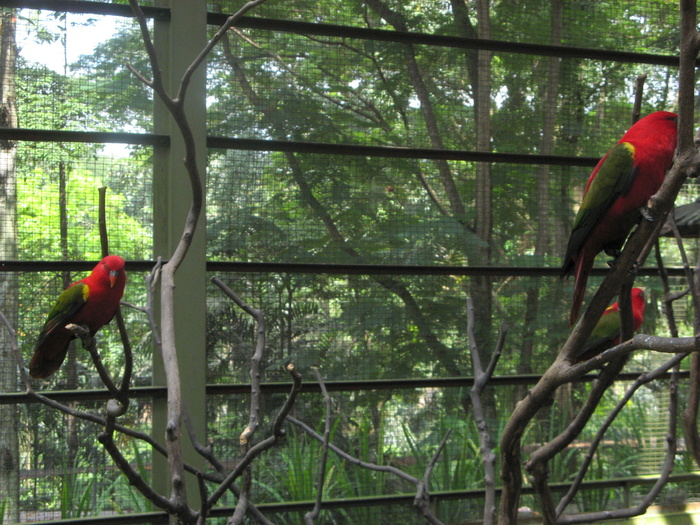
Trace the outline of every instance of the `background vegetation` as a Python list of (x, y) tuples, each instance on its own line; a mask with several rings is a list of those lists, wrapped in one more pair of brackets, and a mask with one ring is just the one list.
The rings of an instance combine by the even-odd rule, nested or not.
[[(571, 286), (556, 276), (573, 215), (592, 163), (629, 127), (636, 77), (647, 74), (643, 113), (674, 107), (676, 83), (674, 66), (603, 59), (594, 53), (526, 54), (518, 45), (539, 44), (676, 56), (679, 26), (675, 4), (667, 1), (621, 2), (564, 0), (490, 3), (487, 22), (476, 14), (485, 1), (370, 1), (332, 2), (299, 0), (293, 4), (269, 1), (254, 16), (388, 31), (511, 42), (506, 51), (254, 28), (244, 25), (215, 51), (208, 64), (207, 129), (211, 137), (326, 144), (323, 151), (278, 148), (276, 142), (209, 149), (207, 183), (207, 252), (211, 261), (394, 265), (393, 273), (339, 274), (321, 268), (314, 272), (244, 272), (220, 276), (246, 300), (265, 312), (269, 327), (264, 381), (285, 380), (280, 366), (291, 359), (304, 372), (317, 365), (327, 380), (430, 379), (472, 375), (466, 339), (465, 296), (477, 299), (479, 350), (490, 353), (500, 321), (507, 320), (511, 331), (496, 375), (505, 377), (543, 372), (567, 335)], [(107, 186), (112, 251), (132, 261), (152, 258), (151, 148), (108, 149), (101, 144), (21, 142), (17, 143), (17, 258), (21, 260), (95, 260), (100, 256), (96, 226), (97, 186)], [(152, 132), (152, 96), (124, 67), (128, 61), (142, 68), (145, 60), (136, 26), (126, 19), (90, 53), (68, 60), (68, 51), (84, 29), (107, 18), (22, 10), (17, 12), (16, 104), (19, 127), (54, 130)], [(417, 476), (448, 428), (454, 432), (433, 480), (432, 491), (477, 489), (483, 486), (476, 430), (465, 408), (465, 389), (432, 387), (335, 393), (334, 442), (360, 459), (401, 466)], [(22, 518), (95, 514), (148, 510), (104, 457), (92, 430), (34, 405), (19, 406)], [(590, 479), (608, 479), (656, 472), (666, 407), (661, 385), (652, 385), (626, 410), (597, 459)], [(212, 289), (207, 301), (208, 383), (246, 383), (255, 342), (255, 324)], [(299, 434), (256, 466), (257, 502), (311, 500), (320, 446)], [(24, 271), (19, 278), (18, 326), (25, 355), (31, 351), (37, 329), (68, 276)], [(208, 436), (220, 457), (237, 457), (237, 436), (248, 408), (244, 396), (210, 397), (207, 408)], [(333, 458), (325, 492), (330, 499), (410, 492), (401, 482), (371, 472), (349, 469)], [(576, 157), (564, 164), (463, 160), (457, 153), (438, 159), (357, 151), (347, 156), (335, 144)], [(557, 433), (588, 389), (586, 383), (573, 385), (528, 432), (528, 442), (538, 443)], [(329, 512), (327, 522), (393, 523), (414, 520), (411, 509), (378, 506)], [(488, 389), (489, 421), (495, 436), (522, 393), (524, 381)], [(81, 351), (44, 389), (88, 389), (99, 384)], [(127, 318), (138, 351), (136, 382), (151, 383), (151, 342), (142, 315), (129, 311)], [(660, 282), (643, 277), (648, 299), (645, 333), (667, 333), (659, 311)], [(622, 489), (587, 491), (576, 505), (583, 510), (624, 504)], [(446, 521), (481, 515), (479, 499), (441, 502), (440, 516)], [(440, 272), (444, 265), (507, 267), (513, 273), (484, 277)], [(320, 425), (323, 410), (317, 396), (305, 395), (297, 410), (307, 423)], [(43, 42), (42, 50), (63, 50), (63, 61), (46, 66), (21, 47)], [(575, 446), (551, 476), (566, 481), (582, 459)], [(106, 329), (101, 344), (112, 366), (121, 365), (116, 333)], [(125, 299), (138, 305), (145, 299), (141, 276), (132, 271)], [(135, 426), (149, 429), (151, 404), (145, 399), (130, 415)], [(669, 489), (667, 501), (691, 501), (697, 488), (688, 484)], [(646, 370), (655, 363), (652, 355), (639, 355), (627, 365), (630, 372)], [(666, 265), (678, 264), (674, 248), (661, 243)], [(210, 11), (235, 12), (236, 2), (214, 2)], [(616, 387), (600, 406), (600, 418), (621, 393)], [(62, 234), (59, 199), (65, 190), (67, 226)], [(135, 448), (132, 459), (147, 470), (150, 459)], [(271, 414), (282, 400), (270, 394), (263, 411)], [(396, 266), (428, 267), (412, 275), (401, 275)], [(697, 189), (689, 186), (681, 204), (695, 200)], [(679, 454), (678, 471), (691, 469), (690, 461)], [(291, 514), (278, 516), (281, 522), (299, 520)], [(523, 277), (522, 266), (536, 270)], [(685, 304), (677, 309), (682, 324)]]

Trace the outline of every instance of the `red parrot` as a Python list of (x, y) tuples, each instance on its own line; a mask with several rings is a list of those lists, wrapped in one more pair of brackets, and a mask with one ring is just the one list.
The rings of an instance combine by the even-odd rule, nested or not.
[(120, 304), (126, 281), (126, 275), (124, 269), (125, 261), (120, 257), (113, 254), (102, 259), (94, 268), (89, 276), (74, 283), (62, 292), (49, 314), (35, 346), (34, 354), (30, 362), (30, 374), (32, 378), (45, 379), (52, 375), (64, 361), (70, 341), (76, 336), (64, 327), (71, 323), (87, 326), (93, 335), (113, 318)]
[[(590, 336), (580, 351), (577, 355), (577, 362), (583, 361), (591, 358), (616, 345), (620, 342), (621, 320), (618, 303), (617, 302), (607, 308), (593, 330)], [(631, 300), (633, 324), (633, 330), (636, 331), (640, 328), (644, 320), (645, 301), (643, 290), (639, 288), (633, 288), (631, 292)]]
[(597, 254), (602, 251), (617, 258), (632, 227), (638, 223), (650, 197), (658, 191), (671, 164), (676, 147), (677, 135), (677, 114), (659, 111), (642, 118), (630, 128), (620, 140), (599, 162), (590, 175), (580, 208), (576, 216), (563, 263), (561, 274), (562, 278), (575, 273), (574, 295), (570, 317), (571, 326), (576, 321), (583, 301), (588, 276)]

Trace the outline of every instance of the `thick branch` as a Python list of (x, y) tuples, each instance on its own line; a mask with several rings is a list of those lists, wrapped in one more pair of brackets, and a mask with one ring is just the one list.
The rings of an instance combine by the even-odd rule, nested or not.
[(601, 520), (614, 518), (623, 519), (643, 514), (657, 497), (668, 481), (673, 469), (677, 445), (676, 435), (678, 396), (677, 388), (678, 384), (678, 361), (670, 382), (669, 420), (666, 441), (667, 445), (665, 459), (660, 475), (650, 490), (638, 505), (628, 508), (609, 511), (602, 511), (561, 517), (556, 523), (560, 524), (578, 523), (586, 524)]
[(507, 331), (507, 325), (503, 322), (496, 347), (486, 368), (483, 368), (474, 330), (475, 319), (473, 302), (470, 296), (467, 300), (467, 329), (469, 341), (470, 353), (473, 365), (474, 383), (470, 391), (470, 397), (473, 416), (479, 432), (481, 456), (485, 471), (484, 481), (485, 485), (485, 495), (483, 519), (484, 525), (491, 525), (494, 521), (496, 509), (495, 470), (496, 456), (492, 448), (492, 440), (484, 414), (481, 397), (491, 377), (500, 358)]
[[(577, 379), (580, 375), (600, 366), (614, 357), (619, 357), (634, 349), (645, 349), (675, 353), (695, 350), (695, 338), (669, 339), (638, 335), (631, 340), (605, 352), (579, 365), (571, 366), (577, 350), (583, 344), (614, 294), (619, 288), (619, 283), (624, 280), (657, 226), (657, 222), (643, 221), (627, 243), (615, 266), (603, 282), (596, 294), (555, 361), (537, 384), (529, 392), (527, 397), (518, 404), (504, 429), (501, 440), (502, 476), (504, 487), (501, 500), (499, 523), (506, 524), (516, 523), (519, 498), (522, 483), (520, 442), (525, 428), (540, 408), (548, 403), (556, 389), (564, 383)], [(650, 199), (649, 211), (652, 217), (658, 222), (670, 208), (686, 177), (697, 170), (699, 163), (694, 151), (681, 152), (657, 194)]]
[(595, 452), (602, 441), (605, 433), (634, 394), (640, 387), (656, 379), (678, 365), (688, 354), (676, 354), (675, 356), (652, 372), (641, 375), (635, 381), (628, 389), (625, 394), (612, 411), (608, 415), (596, 435), (584, 457), (584, 460), (574, 481), (569, 489), (558, 505), (556, 511), (557, 517), (561, 516), (566, 507), (572, 500), (577, 492), (594, 457)]
[(263, 452), (275, 446), (284, 439), (286, 435), (281, 427), (285, 420), (289, 417), (289, 413), (294, 405), (298, 394), (302, 387), (301, 376), (291, 362), (286, 368), (292, 377), (293, 383), (291, 390), (283, 406), (277, 415), (272, 427), (272, 435), (260, 442), (250, 448), (245, 455), (239, 462), (236, 467), (226, 478), (209, 498), (208, 503), (209, 508), (213, 507), (234, 482), (252, 462), (256, 458)]

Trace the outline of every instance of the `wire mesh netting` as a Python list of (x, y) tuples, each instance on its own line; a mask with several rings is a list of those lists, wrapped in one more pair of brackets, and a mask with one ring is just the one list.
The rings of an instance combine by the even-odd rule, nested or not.
[[(467, 409), (469, 382), (447, 382), (473, 375), (467, 327), (467, 296), (476, 302), (475, 338), (484, 358), (493, 352), (502, 320), (510, 326), (494, 384), (487, 389), (488, 421), (496, 436), (536, 375), (545, 372), (568, 336), (572, 284), (557, 277), (571, 225), (592, 166), (631, 124), (636, 80), (646, 74), (641, 114), (674, 109), (677, 87), (678, 13), (670, 2), (529, 1), (492, 3), (488, 23), (479, 19), (476, 2), (325, 2), (265, 3), (226, 35), (206, 64), (206, 130), (208, 138), (206, 193), (206, 259), (212, 263), (278, 264), (276, 269), (211, 270), (248, 304), (266, 314), (266, 339), (260, 379), (267, 384), (289, 382), (284, 366), (292, 361), (310, 383), (316, 368), (333, 387), (332, 442), (359, 460), (399, 468), (418, 478), (448, 430), (453, 432), (432, 479), (431, 493), (484, 489), (478, 433)], [(62, 289), (85, 273), (33, 270), (28, 263), (47, 261), (96, 261), (102, 256), (98, 228), (98, 188), (105, 186), (111, 251), (132, 262), (152, 260), (155, 225), (170, 208), (154, 209), (154, 174), (159, 150), (128, 137), (114, 145), (86, 136), (44, 135), (43, 131), (154, 133), (154, 96), (126, 67), (151, 75), (138, 27), (130, 17), (102, 15), (96, 2), (96, 15), (3, 8), (2, 58), (17, 46), (16, 62), (0, 69), (2, 128), (24, 128), (42, 134), (0, 139), (0, 173), (5, 195), (0, 213), (0, 260), (27, 262), (18, 272), (3, 272), (1, 308), (17, 331), (19, 348), (26, 364), (46, 315)], [(150, 507), (119, 473), (96, 439), (99, 428), (36, 404), (1, 397), (22, 392), (10, 338), (3, 332), (0, 400), (0, 445), (17, 450), (16, 462), (0, 462), (0, 482), (17, 475), (21, 522), (148, 511)], [(605, 437), (590, 482), (656, 474), (662, 463), (668, 422), (668, 384), (661, 382), (644, 387)], [(256, 462), (252, 499), (263, 505), (313, 500), (321, 446), (300, 424), (323, 434), (323, 398), (314, 390), (301, 394), (285, 444)], [(418, 523), (411, 506), (413, 486), (404, 479), (347, 466), (348, 459), (332, 455), (324, 498), (349, 501), (328, 513), (328, 523)], [(259, 342), (256, 322), (209, 283), (206, 293), (206, 379), (211, 389), (249, 384), (251, 359)], [(250, 395), (211, 393), (206, 402), (206, 441), (228, 469), (240, 458), (239, 435), (249, 420)], [(572, 384), (540, 414), (524, 439), (528, 451), (559, 434), (591, 389), (587, 381)], [(631, 383), (628, 376), (607, 393), (584, 433), (552, 471), (553, 483), (570, 481), (603, 419)], [(102, 389), (102, 384), (86, 352), (77, 345), (57, 374), (38, 389), (66, 391)], [(610, 509), (637, 503), (645, 492), (644, 480), (626, 484), (588, 485), (571, 511)], [(153, 385), (153, 340), (144, 311), (124, 309), (135, 355), (134, 385)], [(646, 291), (645, 334), (669, 335), (661, 280), (645, 274), (635, 282)], [(444, 522), (478, 519), (484, 509), (481, 494), (442, 495), (437, 504)], [(99, 348), (108, 368), (121, 371), (125, 360), (115, 326), (100, 331)], [(151, 451), (142, 441), (119, 435), (128, 461), (150, 479)], [(138, 397), (122, 423), (150, 433), (155, 409), (149, 397)], [(696, 480), (671, 484), (659, 499), (662, 504), (695, 502), (700, 496)], [(128, 268), (129, 280), (124, 299), (140, 308), (148, 301), (142, 273)], [(649, 264), (682, 265), (675, 239), (663, 238)], [(681, 335), (692, 335), (692, 300), (683, 297), (672, 305)], [(653, 353), (638, 353), (624, 370), (634, 375), (654, 368), (665, 360)], [(266, 433), (285, 398), (284, 394), (264, 394), (261, 413)], [(279, 523), (298, 523), (301, 512), (269, 509)], [(211, 14), (232, 12), (245, 2), (209, 2)], [(80, 401), (70, 405), (101, 418), (103, 403)], [(693, 203), (700, 193), (694, 182), (685, 186), (677, 204)], [(678, 473), (695, 470), (683, 447), (676, 457)], [(405, 497), (406, 503), (359, 505), (379, 496)], [(390, 381), (436, 380), (421, 388), (392, 387)], [(682, 292), (686, 283), (676, 272), (670, 281), (671, 291)], [(603, 278), (601, 271), (590, 278), (587, 301)], [(697, 260), (697, 241), (687, 240), (689, 261)], [(522, 505), (539, 512), (537, 500), (526, 494)], [(338, 264), (361, 267), (355, 271), (333, 269)], [(605, 270), (608, 258), (601, 255), (596, 266)], [(304, 271), (285, 268), (288, 264), (308, 265)], [(186, 194), (185, 180), (172, 184)], [(229, 494), (220, 505), (236, 505)]]
[[(148, 506), (141, 496), (137, 494), (103, 448), (94, 438), (94, 425), (40, 405), (25, 405), (18, 407), (17, 417), (21, 439), (20, 471), (22, 522), (73, 519), (96, 514), (108, 515), (148, 511)], [(133, 428), (147, 432), (150, 427), (151, 408), (149, 401), (135, 400), (128, 424)], [(147, 447), (134, 441), (124, 452), (131, 462), (146, 464), (149, 453)], [(72, 403), (73, 408), (98, 415), (103, 412), (102, 403)], [(148, 480), (150, 473), (144, 468), (142, 473)]]

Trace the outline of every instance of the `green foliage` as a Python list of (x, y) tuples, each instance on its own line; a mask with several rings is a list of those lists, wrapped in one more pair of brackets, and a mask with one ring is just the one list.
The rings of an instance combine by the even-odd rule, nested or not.
[[(146, 498), (131, 485), (123, 472), (116, 477), (111, 485), (106, 491), (110, 495), (109, 502), (113, 511), (119, 514), (134, 513), (144, 513), (151, 510), (150, 504)], [(136, 462), (136, 471), (141, 478), (147, 482), (150, 482), (151, 477), (149, 468), (147, 470), (145, 455), (139, 449), (135, 439), (131, 441), (133, 457)]]
[(93, 501), (91, 499), (96, 473), (91, 473), (87, 477), (78, 473), (77, 463), (72, 469), (68, 469), (62, 478), (60, 507), (61, 511), (61, 519), (79, 518), (90, 514)]
[[(52, 259), (61, 253), (58, 181), (43, 169), (37, 168), (31, 173), (18, 179), (18, 212), (19, 250), (21, 257), (29, 259)], [(98, 188), (105, 184), (88, 171), (74, 170), (68, 173), (66, 190), (67, 198), (68, 234), (67, 245), (69, 250), (66, 255), (71, 259), (99, 260), (101, 256), (98, 227)], [(109, 190), (106, 197), (107, 219), (111, 250), (127, 258), (141, 259), (147, 256), (151, 249), (150, 231), (136, 219), (125, 212), (126, 198)]]
[[(493, 226), (487, 239), (478, 237), (476, 162), (335, 155), (331, 148), (326, 155), (267, 151), (209, 151), (206, 224), (208, 258), (218, 261), (367, 264), (559, 266), (563, 242), (590, 168), (551, 165), (545, 174), (539, 166), (493, 162), (489, 169)], [(477, 143), (475, 50), (430, 46), (241, 29), (247, 40), (230, 35), (237, 70), (218, 45), (207, 68), (208, 133), (214, 136), (474, 151)], [(264, 381), (286, 380), (279, 366), (292, 359), (303, 372), (318, 365), (329, 380), (424, 378), (471, 374), (465, 319), (465, 295), (474, 293), (474, 280), (464, 276), (388, 275), (235, 274), (226, 280), (244, 299), (267, 314), (267, 347), (262, 369)], [(104, 158), (99, 145), (72, 143), (21, 143), (18, 153), (18, 228), (21, 259), (99, 259), (96, 188), (106, 185), (111, 250), (130, 259), (151, 258), (152, 214), (151, 148), (132, 147), (126, 159)], [(483, 477), (475, 425), (464, 416), (463, 393), (410, 392), (355, 392), (339, 399), (333, 439), (358, 458), (380, 464), (397, 463), (418, 477), (448, 427), (454, 432), (433, 474), (431, 490), (482, 487)], [(126, 62), (147, 73), (146, 58), (135, 23), (125, 20), (118, 34), (60, 74), (21, 60), (16, 74), (20, 126), (34, 129), (152, 131), (152, 93), (127, 70)], [(671, 107), (676, 91), (673, 68), (569, 58), (561, 60), (552, 154), (600, 157), (629, 125), (632, 80), (642, 72), (649, 74), (643, 112)], [(493, 301), (492, 325), (505, 318), (511, 327), (498, 375), (540, 372), (550, 363), (569, 331), (564, 317), (571, 292), (557, 278), (493, 277), (487, 297)], [(597, 0), (564, 3), (563, 45), (676, 55), (677, 21), (668, 1), (656, 0), (635, 4)], [(491, 59), (490, 150), (499, 153), (541, 153), (549, 58), (499, 51)], [(212, 292), (208, 296), (207, 339), (209, 382), (249, 381), (248, 363), (256, 343), (255, 323)], [(292, 432), (284, 448), (256, 463), (256, 490), (269, 501), (313, 500), (321, 445)], [(293, 5), (269, 1), (255, 15), (284, 19), (337, 23), (393, 31), (397, 26), (362, 2), (297, 1)], [(490, 17), (492, 39), (552, 44), (550, 1), (492, 2)], [(452, 3), (387, 0), (409, 31), (476, 37), (474, 5), (466, 1), (467, 20), (457, 19)], [(79, 475), (61, 480), (61, 507), (72, 517), (86, 514), (89, 493), (120, 513), (147, 508), (121, 475), (110, 479), (108, 490)], [(323, 494), (326, 498), (409, 492), (413, 488), (372, 471), (352, 468), (332, 455)], [(58, 276), (21, 276), (22, 344), (26, 353), (62, 283)], [(218, 399), (207, 406), (208, 435), (223, 458), (237, 458), (238, 445), (230, 430), (245, 417), (248, 406), (239, 399)], [(605, 447), (594, 462), (591, 477), (634, 475), (635, 446)], [(581, 392), (574, 391), (573, 399), (560, 403), (528, 430), (529, 443), (537, 444), (557, 434)], [(150, 381), (150, 341), (143, 319), (134, 314), (127, 319), (135, 340), (138, 381)], [(524, 390), (500, 388), (488, 399), (495, 412), (494, 437)], [(614, 443), (640, 443), (645, 413), (636, 405), (625, 418), (625, 428), (611, 433)], [(337, 522), (389, 523), (395, 516), (378, 506), (338, 514)], [(23, 431), (33, 436), (64, 427), (58, 416), (29, 412)], [(63, 451), (59, 438), (42, 444), (32, 466), (50, 468)], [(566, 480), (579, 458), (574, 448), (552, 462), (553, 479)], [(115, 332), (106, 328), (101, 335), (108, 366), (123, 366)], [(419, 99), (409, 57), (412, 52), (434, 114), (434, 129), (426, 120), (427, 105)], [(59, 220), (59, 171), (66, 174), (67, 239), (61, 239)], [(439, 512), (452, 521), (463, 520), (470, 509), (446, 502)], [(142, 305), (146, 293), (130, 273), (127, 300)], [(37, 23), (36, 38), (59, 46), (60, 35)], [(129, 416), (137, 426), (150, 417), (149, 407), (139, 406)], [(651, 303), (645, 331), (663, 331)], [(581, 505), (613, 500), (616, 494), (599, 492)], [(540, 231), (541, 201), (548, 202), (547, 232)], [(322, 419), (317, 406), (303, 412), (310, 422)], [(536, 249), (537, 239), (546, 234), (551, 242), (544, 251)], [(597, 424), (612, 402), (607, 398), (591, 424)], [(141, 452), (133, 448), (139, 470), (146, 473)], [(81, 370), (81, 385), (91, 385), (91, 374)], [(275, 397), (264, 409), (272, 414), (280, 402)], [(36, 508), (44, 496), (25, 496)], [(66, 386), (61, 374), (51, 385)], [(457, 214), (455, 199), (466, 209)]]

